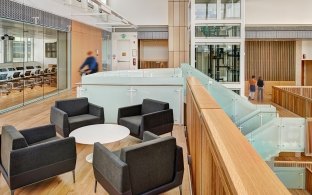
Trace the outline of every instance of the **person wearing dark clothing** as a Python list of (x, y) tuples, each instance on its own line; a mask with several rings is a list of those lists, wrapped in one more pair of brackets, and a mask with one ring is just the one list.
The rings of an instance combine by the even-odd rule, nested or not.
[(88, 66), (88, 69), (84, 72), (87, 74), (92, 74), (98, 72), (98, 65), (96, 61), (96, 59), (93, 55), (92, 57), (92, 51), (89, 51), (87, 54), (88, 56), (84, 63), (80, 66), (80, 72), (83, 68), (84, 70), (84, 67)]
[(261, 77), (260, 75), (257, 81), (258, 92), (257, 96), (257, 100), (259, 101), (263, 101), (263, 96), (264, 82)]

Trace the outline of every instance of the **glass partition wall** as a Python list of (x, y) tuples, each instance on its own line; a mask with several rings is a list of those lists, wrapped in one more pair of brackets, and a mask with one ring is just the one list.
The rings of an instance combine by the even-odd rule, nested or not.
[(57, 93), (61, 90), (67, 89), (68, 85), (67, 80), (67, 33), (37, 25), (28, 24), (5, 19), (0, 19), (0, 33), (1, 37), (0, 42), (0, 113), (4, 112), (13, 108), (19, 107), (34, 101), (36, 101), (53, 94)]

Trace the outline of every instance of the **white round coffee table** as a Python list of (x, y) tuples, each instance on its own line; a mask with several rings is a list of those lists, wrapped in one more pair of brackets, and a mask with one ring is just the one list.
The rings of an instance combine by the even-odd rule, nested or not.
[[(101, 144), (105, 144), (115, 142), (123, 139), (127, 137), (130, 133), (129, 129), (123, 126), (115, 124), (98, 124), (94, 125), (90, 125), (79, 128), (73, 131), (68, 135), (71, 137), (75, 137), (76, 143), (92, 145), (96, 142), (100, 142)], [(93, 157), (93, 153), (92, 153), (88, 155), (87, 154), (86, 160), (90, 163), (92, 163)]]

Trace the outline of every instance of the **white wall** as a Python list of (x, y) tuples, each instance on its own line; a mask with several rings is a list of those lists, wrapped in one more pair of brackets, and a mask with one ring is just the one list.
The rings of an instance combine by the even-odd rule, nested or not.
[(312, 25), (312, 0), (246, 0), (245, 5), (246, 3), (246, 25), (258, 24), (284, 24), (282, 25), (293, 24), (305, 24)]
[(306, 58), (307, 59), (312, 60), (312, 40), (306, 40), (302, 41), (302, 54), (305, 54)]
[(168, 25), (168, 0), (110, 0), (109, 3), (110, 7), (125, 18), (129, 20), (136, 25)]
[(168, 43), (167, 41), (149, 40), (151, 41), (145, 40), (140, 42), (140, 60), (142, 61), (146, 60), (144, 61), (168, 61), (169, 56), (168, 47)]

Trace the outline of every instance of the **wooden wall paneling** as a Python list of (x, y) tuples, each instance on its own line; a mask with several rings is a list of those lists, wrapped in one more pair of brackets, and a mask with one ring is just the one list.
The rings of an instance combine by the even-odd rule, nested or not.
[(312, 193), (312, 170), (310, 168), (306, 168), (306, 189), (311, 195)]
[(188, 47), (188, 42), (190, 41), (186, 38), (188, 14), (188, 1), (184, 1), (168, 0), (168, 12), (169, 12), (168, 16), (169, 40), (169, 53), (173, 51), (173, 55), (169, 55), (169, 67), (178, 67), (184, 62), (188, 63), (188, 56), (186, 59), (185, 54), (185, 50), (187, 44)]
[(248, 80), (250, 79), (252, 75), (258, 76), (262, 76), (264, 80), (277, 81), (295, 81), (295, 41), (246, 41), (246, 55), (245, 59), (246, 67), (245, 71), (246, 75), (245, 79)]
[(200, 194), (207, 195), (213, 195), (212, 191), (212, 183), (213, 179), (212, 175), (213, 169), (213, 161), (211, 153), (211, 147), (209, 144), (208, 139), (207, 129), (206, 131), (205, 126), (202, 125), (201, 127), (202, 135), (201, 145), (202, 149), (202, 155), (201, 164), (203, 165), (201, 169), (202, 170), (201, 175), (201, 185)]
[(195, 174), (195, 194), (200, 194), (201, 184), (201, 176), (202, 166), (201, 157), (202, 153), (201, 137), (202, 136), (201, 129), (201, 124), (200, 115), (201, 117), (200, 111), (197, 106), (194, 106), (195, 110), (194, 108), (195, 113), (193, 113), (195, 117), (195, 128), (193, 133), (194, 139), (195, 152), (195, 156), (192, 156), (192, 162), (194, 166)]
[[(89, 51), (93, 51), (93, 53), (96, 58), (99, 65), (99, 71), (103, 70), (102, 69), (102, 51), (101, 53), (102, 45), (102, 30), (97, 28), (80, 23), (76, 21), (72, 21), (72, 30), (71, 41), (72, 45), (71, 49), (72, 55), (71, 53), (72, 82), (72, 86), (75, 87), (75, 83), (80, 82), (81, 77), (79, 72), (78, 71), (80, 66), (84, 61), (87, 57), (87, 52)], [(99, 51), (97, 57), (96, 54), (96, 50), (98, 50)]]
[(166, 61), (140, 61), (140, 69), (158, 68), (168, 68), (168, 62)]

